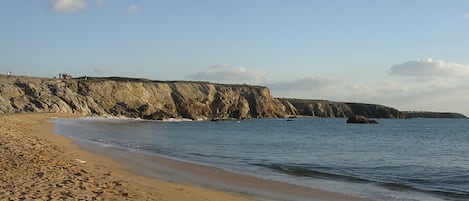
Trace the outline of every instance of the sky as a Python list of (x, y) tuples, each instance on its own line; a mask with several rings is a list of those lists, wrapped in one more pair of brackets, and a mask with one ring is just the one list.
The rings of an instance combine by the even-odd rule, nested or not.
[(469, 53), (469, 0), (436, 0), (237, 0), (3, 0), (0, 7), (0, 73), (46, 77), (54, 77), (61, 73), (67, 73), (73, 76), (116, 76), (144, 78), (158, 80), (196, 80), (220, 83), (242, 83), (267, 86), (275, 97), (322, 99), (337, 101), (374, 103), (394, 107), (400, 110), (454, 112), (469, 114)]

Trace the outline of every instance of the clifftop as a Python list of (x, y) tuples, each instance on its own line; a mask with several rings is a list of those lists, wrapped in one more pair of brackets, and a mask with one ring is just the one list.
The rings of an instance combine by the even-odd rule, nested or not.
[[(360, 115), (372, 118), (399, 118), (414, 117), (414, 113), (402, 113), (396, 109), (380, 105), (372, 104), (337, 102), (322, 100), (313, 100), (278, 98), (274, 98), (267, 87), (236, 84), (217, 84), (208, 82), (190, 81), (156, 81), (144, 79), (115, 77), (101, 78), (92, 77), (71, 79), (32, 78), (15, 76), (10, 78), (0, 75), (0, 113), (36, 112), (75, 113), (86, 115), (115, 116), (124, 116), (133, 118), (152, 119), (182, 118), (199, 119), (221, 119), (274, 118), (292, 116), (337, 117), (347, 117), (353, 115)], [(445, 117), (455, 117), (458, 115), (446, 115)], [(438, 113), (434, 114), (428, 116), (436, 117)]]

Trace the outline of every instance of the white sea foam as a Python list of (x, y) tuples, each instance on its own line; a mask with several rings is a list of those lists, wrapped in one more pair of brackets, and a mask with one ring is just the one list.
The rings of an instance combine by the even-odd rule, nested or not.
[(164, 119), (161, 121), (166, 122), (189, 122), (193, 121), (192, 119), (182, 118), (171, 118), (167, 119)]
[[(194, 120), (186, 118), (169, 118), (161, 120), (150, 120), (138, 118), (131, 118), (123, 116), (88, 116), (86, 117), (81, 117), (78, 119), (83, 120), (97, 121), (114, 122), (118, 123), (123, 122), (136, 122), (140, 121), (161, 122), (189, 122), (194, 121)], [(197, 121), (203, 121), (208, 119), (206, 118), (201, 118), (196, 120)]]
[(132, 118), (121, 116), (88, 116), (86, 117), (82, 117), (78, 118), (81, 120), (98, 121), (108, 122), (112, 123), (113, 122), (117, 123), (126, 122), (133, 122), (144, 121), (148, 121), (143, 119), (137, 118)]

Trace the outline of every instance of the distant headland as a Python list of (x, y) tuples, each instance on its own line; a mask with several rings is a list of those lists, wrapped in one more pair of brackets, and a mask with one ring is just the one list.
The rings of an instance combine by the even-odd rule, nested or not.
[(100, 78), (96, 77), (87, 77), (63, 79), (42, 78), (0, 75), (0, 113), (46, 112), (57, 113), (73, 113), (85, 115), (116, 116), (157, 120), (172, 118), (185, 118), (197, 120), (222, 119), (276, 118), (304, 116), (321, 117), (347, 117), (353, 115), (360, 115), (370, 118), (429, 118), (468, 118), (462, 114), (454, 113), (419, 112), (402, 112), (394, 108), (375, 104), (336, 102), (324, 100), (312, 100), (285, 98), (274, 98), (267, 87), (238, 84), (217, 84), (208, 82), (190, 81), (156, 81), (144, 79), (113, 77)]

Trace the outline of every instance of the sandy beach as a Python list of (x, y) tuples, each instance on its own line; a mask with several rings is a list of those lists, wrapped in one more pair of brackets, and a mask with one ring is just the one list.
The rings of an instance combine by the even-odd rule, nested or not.
[[(12, 115), (0, 115), (1, 126), (0, 131), (0, 171), (0, 200), (130, 200), (223, 200), (244, 201), (252, 199), (228, 193), (197, 187), (166, 182), (148, 178), (135, 174), (128, 168), (110, 159), (89, 153), (82, 150), (69, 139), (53, 133), (54, 125), (47, 122), (51, 118), (61, 116), (56, 114), (16, 114)], [(67, 115), (61, 117), (73, 117)]]
[[(367, 200), (350, 196), (310, 189), (304, 189), (286, 184), (240, 175), (231, 174), (212, 168), (188, 164), (166, 159), (152, 157), (147, 159), (162, 165), (158, 168), (150, 169), (144, 164), (133, 163), (131, 158), (140, 157), (151, 157), (143, 155), (134, 156), (130, 153), (121, 153), (117, 150), (110, 152), (95, 151), (88, 149), (84, 150), (69, 138), (54, 133), (54, 124), (49, 121), (57, 117), (72, 118), (78, 116), (51, 114), (31, 114), (22, 114), (0, 115), (1, 124), (0, 147), (0, 200), (135, 200), (169, 200), (173, 201), (194, 200), (222, 200), (231, 201), (254, 200), (290, 200), (288, 196), (297, 195), (306, 200)], [(183, 174), (189, 179), (173, 182), (154, 178), (164, 178), (165, 174), (169, 177), (176, 178), (170, 174)], [(205, 179), (210, 180), (212, 185), (200, 182)], [(111, 153), (120, 154), (120, 158), (113, 157)], [(248, 192), (244, 189), (255, 189)]]

